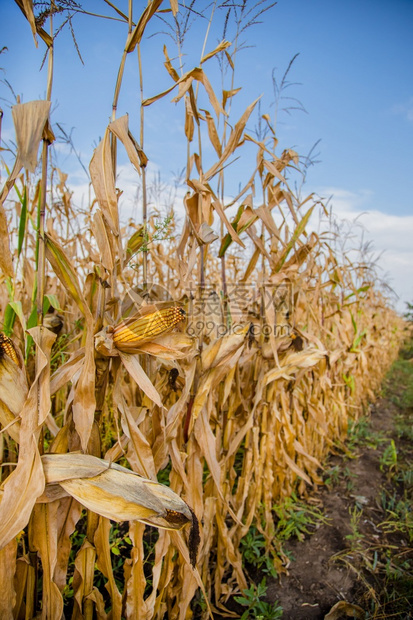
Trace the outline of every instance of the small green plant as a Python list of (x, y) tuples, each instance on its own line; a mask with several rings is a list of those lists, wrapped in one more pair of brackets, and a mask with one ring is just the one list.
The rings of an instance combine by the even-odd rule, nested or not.
[(413, 505), (411, 500), (406, 497), (398, 499), (395, 493), (389, 497), (385, 495), (381, 497), (382, 504), (386, 511), (386, 518), (380, 525), (386, 533), (400, 533), (407, 537), (411, 544), (413, 541)]
[(273, 509), (278, 519), (275, 534), (280, 540), (287, 540), (295, 536), (300, 541), (304, 540), (306, 534), (311, 534), (309, 528), (314, 527), (321, 522), (327, 523), (328, 521), (319, 508), (308, 505), (298, 499), (294, 492), (290, 497), (285, 499), (282, 504), (274, 505)]
[(330, 489), (332, 488), (339, 483), (340, 479), (340, 467), (337, 465), (328, 469), (325, 474), (324, 480), (324, 484)]
[[(405, 412), (409, 414), (413, 406), (413, 366), (410, 359), (398, 359), (392, 366), (390, 371), (387, 376), (384, 391), (385, 396), (389, 398), (395, 405), (401, 408)], [(412, 357), (411, 351), (412, 347), (410, 343), (408, 353), (409, 357)]]
[(141, 252), (148, 251), (148, 246), (152, 243), (162, 241), (170, 240), (172, 233), (173, 219), (173, 215), (171, 214), (164, 217), (164, 218), (155, 220), (153, 224), (153, 231), (151, 235), (148, 230), (144, 230), (142, 235), (143, 241), (142, 245), (139, 250)]
[(267, 588), (265, 578), (257, 585), (253, 584), (247, 589), (243, 589), (243, 595), (234, 597), (236, 602), (243, 606), (247, 607), (246, 611), (242, 614), (240, 620), (275, 620), (282, 618), (283, 610), (277, 601), (274, 603), (268, 603), (262, 600), (261, 600), (266, 594)]
[(348, 432), (348, 449), (350, 453), (355, 451), (358, 447), (366, 447), (376, 449), (385, 439), (381, 432), (376, 433), (371, 431), (370, 422), (367, 417), (363, 416), (358, 421), (351, 420), (349, 421)]
[(389, 444), (385, 449), (380, 459), (380, 470), (383, 471), (387, 470), (390, 471), (396, 471), (398, 466), (397, 450), (395, 444), (394, 440), (392, 439)]
[(355, 505), (353, 508), (349, 507), (350, 519), (350, 523), (351, 533), (345, 537), (349, 542), (352, 550), (356, 550), (360, 549), (364, 536), (359, 530), (359, 526), (363, 511)]
[(241, 549), (243, 558), (245, 562), (253, 566), (262, 570), (273, 577), (277, 577), (277, 572), (266, 548), (266, 544), (265, 537), (259, 532), (255, 526), (252, 526), (247, 533), (246, 536), (241, 539)]
[(353, 473), (348, 467), (342, 468), (338, 465), (336, 465), (327, 470), (325, 474), (324, 483), (327, 487), (330, 490), (340, 482), (340, 480), (346, 480), (346, 490), (349, 492), (354, 489), (354, 479), (357, 478), (357, 474)]

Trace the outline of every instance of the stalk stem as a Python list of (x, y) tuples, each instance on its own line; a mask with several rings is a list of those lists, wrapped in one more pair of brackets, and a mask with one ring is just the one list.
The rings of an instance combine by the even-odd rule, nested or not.
[[(37, 274), (37, 290), (36, 301), (38, 320), (38, 325), (43, 325), (43, 304), (45, 289), (45, 270), (46, 266), (45, 253), (45, 239), (44, 235), (45, 227), (46, 205), (47, 181), (48, 149), (49, 144), (47, 138), (43, 138), (42, 153), (42, 171), (38, 217), (38, 230), (37, 234), (39, 251), (38, 255)], [(48, 74), (47, 83), (46, 98), (49, 102), (51, 98), (53, 79), (54, 53), (53, 28), (53, 11), (50, 12), (50, 34), (53, 41), (48, 48)], [(54, 8), (54, 2), (52, 1), (52, 8)]]
[[(147, 197), (146, 174), (146, 166), (141, 166), (142, 180), (142, 212), (143, 236), (145, 241), (143, 247), (143, 289), (145, 294), (147, 287), (147, 280), (148, 276), (147, 272), (148, 262), (147, 231)], [(143, 99), (143, 78), (142, 63), (140, 42), (137, 47), (139, 70), (139, 78), (141, 102), (140, 111), (140, 145), (143, 151), (144, 147), (144, 106), (142, 105)]]

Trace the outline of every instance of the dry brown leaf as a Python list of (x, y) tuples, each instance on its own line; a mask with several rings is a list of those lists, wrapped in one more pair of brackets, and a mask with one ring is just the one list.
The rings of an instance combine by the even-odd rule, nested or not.
[(216, 152), (219, 158), (222, 154), (222, 146), (218, 134), (214, 120), (212, 116), (208, 110), (202, 110), (204, 113), (207, 121), (208, 133), (210, 141)]
[(130, 161), (138, 173), (141, 173), (141, 168), (147, 166), (147, 157), (129, 130), (129, 119), (128, 115), (125, 115), (112, 122), (108, 125), (108, 129), (123, 143)]
[(42, 618), (61, 618), (63, 611), (63, 597), (58, 587), (53, 578), (57, 557), (57, 512), (59, 508), (59, 502), (53, 502), (49, 504), (39, 504), (34, 507), (32, 516), (29, 527), (30, 538), (33, 546), (38, 552), (41, 560), (43, 572), (42, 603)]
[(256, 99), (245, 111), (231, 132), (228, 141), (220, 158), (204, 175), (204, 180), (207, 181), (215, 175), (225, 162), (234, 152), (239, 145), (247, 122), (255, 106), (259, 99)]
[(202, 64), (219, 53), (225, 50), (229, 47), (231, 46), (231, 42), (224, 40), (222, 40), (214, 50), (208, 53), (204, 56), (202, 58), (200, 62)]
[(174, 360), (186, 358), (195, 352), (195, 342), (193, 338), (181, 332), (162, 335), (149, 342), (141, 344), (138, 348), (138, 352), (146, 353), (164, 360)]
[(214, 200), (212, 204), (214, 209), (218, 214), (221, 220), (224, 224), (226, 228), (233, 241), (237, 242), (241, 247), (245, 249), (245, 245), (240, 238), (227, 218), (221, 204), (218, 200)]
[(110, 228), (117, 239), (119, 235), (119, 222), (117, 198), (115, 183), (115, 174), (113, 169), (109, 139), (109, 129), (107, 129), (103, 138), (95, 150), (89, 168), (92, 182), (97, 201)]
[(78, 432), (83, 450), (86, 451), (92, 430), (96, 406), (95, 389), (95, 357), (93, 327), (91, 320), (87, 320), (86, 337), (84, 362), (77, 382), (74, 388), (73, 411), (73, 418), (77, 432)]
[(364, 620), (366, 616), (366, 612), (360, 607), (346, 601), (340, 601), (333, 606), (328, 614), (324, 616), (324, 620), (340, 620), (342, 617), (344, 615), (350, 618), (356, 618), (360, 620)]
[(122, 612), (122, 598), (115, 581), (113, 573), (111, 558), (111, 552), (109, 542), (109, 536), (111, 527), (110, 520), (100, 517), (98, 526), (94, 536), (94, 540), (97, 556), (97, 567), (108, 581), (105, 586), (110, 595), (111, 603), (111, 620), (121, 620)]
[(114, 400), (122, 416), (122, 427), (126, 437), (129, 439), (128, 452), (128, 460), (134, 471), (139, 474), (149, 479), (157, 480), (154, 460), (152, 450), (148, 441), (141, 431), (124, 399), (122, 392), (122, 387), (119, 374), (115, 387)]
[(14, 584), (16, 565), (17, 539), (12, 539), (5, 547), (0, 550), (0, 580), (2, 592), (0, 599), (0, 617), (5, 620), (13, 620), (14, 617), (13, 612), (16, 602), (16, 594)]
[(217, 339), (204, 349), (201, 356), (201, 362), (203, 370), (207, 370), (224, 365), (228, 365), (229, 359), (233, 357), (234, 353), (244, 344), (246, 335), (249, 329), (249, 324), (247, 325), (233, 325), (233, 333), (230, 334)]
[(95, 238), (99, 249), (101, 264), (110, 272), (112, 272), (116, 261), (115, 254), (115, 250), (109, 228), (105, 221), (101, 211), (98, 209), (93, 216), (92, 229)]
[(161, 398), (156, 389), (140, 365), (138, 355), (133, 355), (120, 351), (119, 354), (126, 369), (130, 375), (146, 395), (157, 405), (162, 408), (163, 406)]
[(55, 566), (53, 575), (53, 579), (61, 592), (66, 584), (67, 571), (71, 547), (71, 541), (70, 537), (76, 529), (76, 525), (79, 519), (82, 509), (81, 505), (70, 496), (60, 500), (57, 516), (57, 553)]
[(34, 173), (37, 165), (37, 160), (39, 145), (41, 141), (46, 124), (48, 120), (51, 106), (51, 102), (46, 100), (29, 101), (23, 104), (18, 104), (12, 107), (12, 113), (15, 130), (17, 146), (18, 151), (17, 156), (21, 166), (25, 167), (28, 171)]
[(148, 23), (153, 16), (161, 5), (163, 0), (151, 0), (148, 5), (143, 12), (137, 24), (132, 32), (128, 35), (128, 39), (124, 50), (128, 53), (132, 52), (140, 42), (142, 38), (145, 29)]
[(36, 345), (36, 377), (30, 389), (21, 413), (20, 442), (19, 458), (16, 468), (5, 481), (2, 486), (3, 491), (0, 504), (0, 548), (2, 548), (27, 525), (33, 507), (37, 498), (43, 493), (45, 482), (37, 442), (41, 426), (49, 414), (50, 408), (50, 391), (49, 387), (50, 373), (50, 351), (56, 335), (41, 327), (37, 327), (28, 330)]
[(72, 583), (74, 594), (74, 604), (72, 618), (79, 620), (84, 618), (83, 613), (84, 609), (83, 605), (86, 598), (94, 591), (93, 586), (93, 572), (90, 571), (90, 566), (94, 566), (95, 563), (96, 553), (94, 546), (85, 538), (83, 543), (75, 558), (75, 569)]

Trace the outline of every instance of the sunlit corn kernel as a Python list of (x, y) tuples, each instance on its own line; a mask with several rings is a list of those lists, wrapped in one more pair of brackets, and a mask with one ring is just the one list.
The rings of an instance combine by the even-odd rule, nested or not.
[(16, 352), (14, 345), (11, 339), (4, 334), (0, 332), (0, 358), (6, 354), (15, 364), (19, 366), (19, 359)]
[(113, 334), (113, 341), (116, 347), (120, 349), (135, 346), (140, 343), (156, 337), (170, 330), (185, 318), (185, 311), (180, 307), (176, 307), (164, 308), (157, 311), (122, 323), (115, 327)]

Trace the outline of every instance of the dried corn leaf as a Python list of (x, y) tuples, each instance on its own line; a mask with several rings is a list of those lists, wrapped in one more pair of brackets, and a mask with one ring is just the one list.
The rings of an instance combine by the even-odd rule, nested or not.
[(142, 38), (145, 29), (148, 23), (153, 16), (161, 5), (163, 0), (151, 0), (147, 7), (143, 12), (140, 18), (133, 31), (128, 35), (128, 39), (124, 50), (128, 53), (132, 52), (140, 42)]
[(61, 365), (52, 375), (50, 383), (50, 391), (52, 395), (54, 394), (70, 381), (74, 381), (76, 376), (80, 371), (84, 363), (84, 348), (82, 347), (72, 354), (68, 360), (68, 361)]
[(2, 486), (2, 495), (0, 505), (0, 548), (2, 548), (27, 525), (32, 509), (37, 499), (43, 492), (45, 483), (44, 476), (37, 444), (40, 428), (50, 411), (50, 392), (49, 388), (50, 370), (50, 351), (56, 336), (41, 326), (28, 330), (36, 345), (36, 377), (30, 389), (21, 413), (20, 442), (19, 458), (16, 468), (5, 481)]
[(356, 618), (360, 620), (364, 620), (366, 616), (366, 612), (360, 607), (346, 601), (341, 600), (332, 607), (328, 614), (324, 616), (324, 620), (340, 620), (344, 616), (351, 618)]
[(83, 603), (87, 604), (86, 598), (91, 596), (92, 592), (99, 595), (102, 599), (102, 595), (97, 590), (93, 588), (93, 572), (89, 569), (95, 565), (96, 552), (94, 546), (85, 538), (83, 543), (75, 558), (75, 569), (72, 583), (74, 594), (74, 603), (72, 617), (73, 620), (83, 620)]
[(229, 236), (232, 240), (237, 242), (242, 248), (246, 247), (240, 238), (233, 226), (229, 221), (226, 216), (221, 204), (218, 200), (214, 200), (212, 204), (214, 209), (218, 214), (221, 220), (224, 224), (228, 231)]
[(219, 53), (225, 50), (229, 47), (231, 46), (231, 42), (224, 40), (222, 40), (214, 50), (208, 53), (204, 56), (202, 58), (200, 62), (200, 64), (202, 64)]
[(71, 541), (70, 537), (76, 529), (76, 525), (81, 514), (82, 508), (80, 504), (71, 497), (67, 497), (60, 500), (57, 516), (57, 530), (58, 534), (57, 541), (57, 553), (55, 566), (53, 575), (53, 579), (57, 586), (62, 591), (66, 583), (68, 565), (71, 548)]
[(111, 603), (111, 616), (112, 620), (121, 619), (122, 613), (122, 598), (114, 578), (111, 559), (111, 552), (109, 542), (109, 537), (111, 525), (109, 520), (101, 517), (94, 536), (94, 540), (97, 556), (97, 567), (107, 580), (105, 586), (110, 595)]
[(87, 316), (86, 331), (86, 337), (84, 363), (77, 382), (74, 388), (73, 409), (73, 418), (76, 430), (78, 432), (83, 450), (86, 451), (91, 434), (93, 425), (96, 406), (95, 389), (95, 378), (96, 373), (93, 327), (93, 321)]
[(115, 173), (113, 169), (110, 147), (109, 134), (109, 129), (107, 129), (103, 138), (95, 150), (90, 164), (89, 169), (94, 190), (96, 197), (103, 214), (115, 237), (119, 237), (119, 220), (117, 198), (115, 183)]
[(228, 141), (220, 158), (204, 175), (204, 180), (207, 181), (213, 177), (219, 170), (225, 162), (233, 153), (239, 145), (247, 122), (255, 106), (259, 99), (256, 99), (245, 111), (231, 132)]
[(193, 338), (183, 333), (176, 333), (164, 334), (150, 341), (143, 343), (138, 346), (137, 352), (147, 353), (165, 360), (169, 360), (182, 359), (187, 357), (194, 352), (195, 342)]
[(2, 592), (0, 599), (0, 617), (4, 620), (13, 620), (14, 617), (13, 612), (16, 602), (16, 594), (14, 584), (16, 565), (17, 539), (12, 539), (5, 547), (0, 550), (0, 580)]
[(70, 260), (59, 243), (49, 235), (45, 234), (45, 240), (46, 256), (50, 263), (54, 271), (66, 290), (73, 298), (84, 316), (89, 315), (90, 311), (85, 300), (77, 274)]
[(158, 392), (143, 369), (139, 362), (139, 359), (137, 355), (132, 355), (121, 351), (119, 354), (126, 369), (130, 375), (146, 395), (157, 405), (162, 408), (163, 406), (161, 398)]
[(129, 119), (128, 115), (125, 115), (112, 122), (108, 125), (108, 129), (123, 143), (130, 161), (138, 173), (141, 173), (141, 168), (147, 165), (148, 160), (144, 152), (130, 132), (128, 124)]
[(100, 259), (103, 266), (111, 273), (115, 264), (115, 249), (113, 243), (113, 238), (104, 218), (101, 211), (98, 208), (93, 217), (92, 230), (98, 246), (99, 247)]
[(17, 4), (29, 22), (33, 35), (35, 45), (37, 46), (36, 33), (40, 34), (39, 35), (49, 48), (53, 43), (52, 37), (42, 28), (38, 25), (36, 23), (33, 12), (33, 0), (15, 0)]
[(322, 359), (326, 357), (326, 352), (312, 347), (304, 350), (304, 351), (288, 353), (281, 362), (281, 366), (278, 368), (274, 368), (266, 373), (264, 379), (265, 386), (274, 381), (283, 378), (288, 379), (292, 378), (292, 375), (302, 369), (307, 369), (313, 367)]
[(134, 471), (147, 479), (157, 480), (154, 459), (151, 447), (148, 441), (140, 429), (129, 408), (126, 403), (122, 393), (122, 386), (119, 373), (115, 387), (114, 396), (114, 401), (118, 408), (122, 416), (122, 427), (126, 437), (129, 439), (128, 452), (128, 460)]
[(314, 204), (306, 213), (297, 225), (291, 238), (282, 254), (281, 258), (279, 259), (274, 268), (275, 271), (279, 271), (284, 264), (290, 251), (298, 239), (304, 232), (315, 206)]
[(51, 101), (41, 100), (27, 102), (23, 104), (18, 104), (12, 107), (12, 114), (15, 128), (17, 147), (17, 157), (21, 166), (25, 167), (28, 171), (34, 173), (37, 165), (37, 157), (39, 145), (42, 138), (45, 127), (48, 121), (51, 105)]
[(206, 75), (202, 69), (198, 67), (196, 67), (187, 73), (177, 82), (178, 88), (178, 95), (172, 100), (175, 102), (179, 101), (190, 88), (194, 79), (202, 83), (207, 93), (210, 102), (218, 118), (220, 114), (227, 115), (221, 106), (209, 81)]
[(223, 102), (222, 104), (224, 109), (225, 109), (227, 101), (237, 94), (241, 89), (242, 88), (235, 88), (237, 89), (228, 90), (224, 90), (222, 91), (223, 95)]
[(249, 324), (247, 325), (237, 325), (233, 327), (233, 333), (222, 337), (216, 340), (203, 350), (201, 357), (201, 362), (203, 370), (207, 370), (229, 364), (228, 360), (232, 358), (235, 352), (242, 346), (245, 341), (245, 337), (249, 329)]
[(10, 250), (10, 237), (8, 229), (6, 213), (3, 206), (3, 202), (7, 195), (7, 191), (3, 191), (0, 201), (0, 241), (2, 250), (0, 253), (0, 268), (5, 277), (13, 278), (14, 274), (12, 256)]
[(218, 134), (214, 120), (212, 116), (208, 110), (202, 110), (204, 113), (206, 118), (209, 138), (212, 145), (217, 153), (218, 157), (221, 157), (222, 153), (222, 146)]
[(59, 502), (53, 502), (49, 504), (39, 504), (34, 507), (29, 529), (31, 542), (33, 546), (38, 552), (42, 563), (43, 575), (42, 600), (42, 617), (47, 618), (61, 618), (63, 611), (63, 597), (58, 587), (53, 578), (57, 557), (57, 514), (59, 507)]

